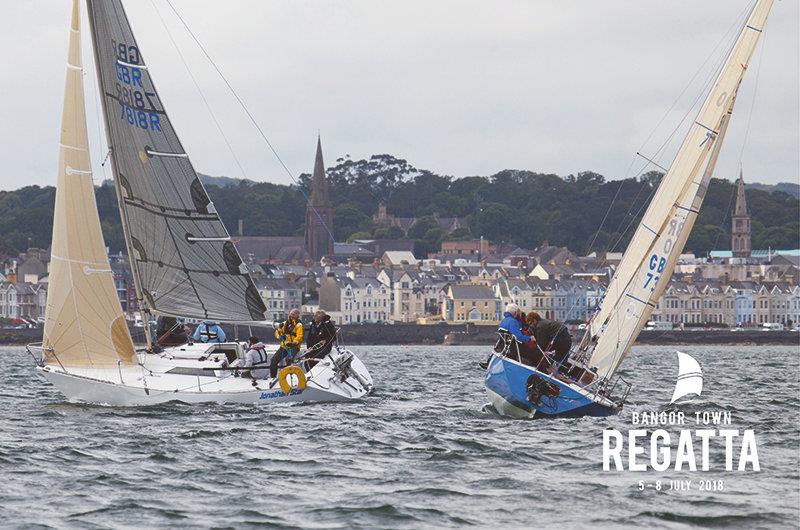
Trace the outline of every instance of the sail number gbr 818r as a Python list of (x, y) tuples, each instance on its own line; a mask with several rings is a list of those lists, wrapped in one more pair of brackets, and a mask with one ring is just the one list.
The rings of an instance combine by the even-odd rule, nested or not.
[(116, 58), (116, 99), (120, 106), (120, 118), (132, 126), (147, 130), (161, 131), (158, 112), (154, 100), (158, 96), (153, 92), (146, 91), (142, 81), (142, 69), (147, 67), (140, 65), (140, 55), (137, 47), (123, 43), (118, 43), (112, 40), (112, 44)]

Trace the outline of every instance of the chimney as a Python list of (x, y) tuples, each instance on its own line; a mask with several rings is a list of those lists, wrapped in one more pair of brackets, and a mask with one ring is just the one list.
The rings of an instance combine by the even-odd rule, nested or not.
[(239, 236), (243, 236), (243, 219), (239, 219), (238, 222), (238, 234)]

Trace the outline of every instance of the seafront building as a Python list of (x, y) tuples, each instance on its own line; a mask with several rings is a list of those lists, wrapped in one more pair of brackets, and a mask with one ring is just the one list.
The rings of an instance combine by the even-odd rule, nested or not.
[[(613, 265), (599, 266), (597, 256), (584, 258), (567, 255), (563, 250), (549, 249), (542, 256), (552, 258), (540, 266), (537, 257), (529, 257), (537, 264), (531, 268), (511, 264), (509, 257), (498, 263), (470, 261), (413, 260), (407, 251), (391, 251), (367, 264), (353, 258), (341, 264), (326, 258), (318, 264), (298, 265), (250, 264), (254, 279), (272, 320), (283, 320), (292, 307), (318, 308), (329, 312), (338, 325), (365, 323), (433, 323), (494, 325), (506, 303), (516, 303), (525, 311), (537, 311), (545, 318), (575, 323), (586, 322), (600, 305)], [(752, 327), (770, 323), (796, 325), (800, 320), (800, 288), (797, 281), (800, 252), (770, 251), (771, 259), (757, 257), (743, 258), (701, 258), (685, 255), (653, 312), (651, 320), (669, 322), (676, 326)], [(44, 312), (47, 288), (47, 262), (42, 260), (43, 268), (24, 257), (7, 263), (0, 286), (0, 318), (35, 322)], [(110, 260), (118, 295), (124, 311), (132, 318), (136, 310), (135, 292), (127, 259), (124, 254), (112, 254)], [(746, 260), (751, 272), (747, 280), (731, 280), (733, 269), (742, 266), (735, 260)], [(540, 278), (539, 271), (553, 272), (558, 266), (556, 278)], [(29, 282), (19, 281), (19, 264), (28, 263), (20, 269)], [(717, 272), (716, 277), (709, 280), (709, 267)]]
[[(320, 140), (318, 139), (304, 236), (240, 236), (234, 241), (248, 266), (272, 320), (284, 320), (292, 308), (304, 308), (308, 313), (320, 308), (329, 313), (338, 325), (369, 323), (396, 323), (496, 325), (506, 304), (517, 303), (525, 312), (538, 311), (543, 317), (577, 324), (588, 321), (599, 307), (607, 285), (623, 255), (609, 251), (580, 257), (566, 248), (544, 243), (532, 250), (482, 240), (444, 241), (439, 250), (421, 259), (413, 253), (414, 242), (406, 239), (358, 239), (347, 243), (335, 242), (331, 236), (333, 217)], [(671, 279), (650, 318), (679, 327), (752, 327), (770, 323), (796, 326), (800, 319), (800, 250), (752, 249), (750, 217), (747, 208), (742, 173), (736, 183), (736, 202), (731, 214), (731, 250), (709, 252), (707, 256), (681, 255)], [(6, 260), (0, 272), (0, 319), (34, 323), (45, 311), (50, 250), (33, 248)], [(116, 288), (124, 312), (132, 319), (138, 307), (129, 264), (123, 252), (109, 255)], [(390, 216), (383, 203), (374, 221), (384, 226), (409, 230), (417, 219)], [(449, 230), (463, 227), (461, 219), (435, 217), (440, 226)]]

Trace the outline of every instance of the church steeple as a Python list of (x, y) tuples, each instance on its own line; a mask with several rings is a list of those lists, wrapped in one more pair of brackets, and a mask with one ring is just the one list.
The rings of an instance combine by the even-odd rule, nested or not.
[(749, 258), (751, 255), (751, 220), (747, 209), (742, 169), (740, 169), (740, 174), (736, 184), (736, 201), (732, 217), (731, 243), (732, 247), (732, 256), (740, 258)]
[(318, 135), (318, 141), (316, 151), (315, 162), (312, 179), (311, 202), (313, 206), (331, 206), (328, 188), (328, 184), (326, 176), (321, 145), (321, 139)]
[(333, 209), (330, 199), (321, 146), (321, 139), (318, 135), (318, 140), (313, 174), (312, 178), (310, 202), (307, 206), (305, 230), (305, 242), (306, 250), (313, 261), (317, 261), (327, 255), (333, 255)]

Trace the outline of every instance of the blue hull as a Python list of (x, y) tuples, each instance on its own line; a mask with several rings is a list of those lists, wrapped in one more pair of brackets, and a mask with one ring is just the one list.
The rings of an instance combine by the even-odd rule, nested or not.
[[(621, 408), (603, 398), (569, 385), (560, 380), (526, 365), (493, 355), (488, 366), (485, 381), (485, 387), (494, 406), (501, 414), (514, 417), (560, 417), (605, 416), (617, 414)], [(559, 388), (558, 396), (542, 396), (537, 404), (529, 401), (527, 384), (532, 375)]]

